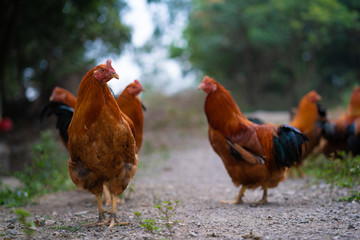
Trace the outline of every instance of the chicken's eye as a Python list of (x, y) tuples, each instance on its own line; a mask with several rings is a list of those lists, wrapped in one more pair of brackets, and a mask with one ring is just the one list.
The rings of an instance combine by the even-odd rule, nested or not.
[(104, 73), (105, 71), (105, 69), (101, 69), (101, 72)]

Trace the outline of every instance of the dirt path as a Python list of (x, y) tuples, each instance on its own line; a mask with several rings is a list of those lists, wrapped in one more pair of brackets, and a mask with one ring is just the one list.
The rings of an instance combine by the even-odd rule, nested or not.
[[(292, 179), (280, 184), (277, 188), (269, 190), (269, 204), (255, 207), (249, 203), (237, 206), (220, 204), (219, 200), (231, 200), (236, 196), (238, 189), (234, 187), (221, 161), (211, 148), (206, 136), (200, 136), (196, 137), (185, 135), (172, 142), (173, 146), (152, 154), (141, 155), (142, 166), (135, 177), (132, 187), (134, 190), (124, 204), (118, 206), (117, 216), (120, 220), (130, 222), (130, 226), (116, 226), (110, 230), (105, 227), (87, 227), (83, 224), (97, 220), (97, 210), (95, 197), (87, 192), (76, 190), (47, 195), (39, 199), (39, 204), (26, 207), (28, 211), (32, 213), (30, 220), (36, 220), (41, 225), (37, 227), (33, 239), (180, 239), (360, 239), (360, 204), (330, 201), (330, 199), (345, 195), (345, 190), (335, 189), (331, 198), (329, 188), (326, 184), (312, 185), (309, 179)], [(171, 223), (171, 229), (174, 233), (171, 237), (167, 229), (151, 232), (140, 226), (139, 220), (134, 215), (135, 211), (141, 212), (141, 219), (152, 219), (160, 225), (162, 214), (152, 206), (166, 200), (179, 200), (180, 204), (171, 220), (180, 222)], [(3, 207), (0, 210), (0, 232), (3, 239), (26, 239), (19, 223), (14, 222), (15, 216), (10, 210)], [(244, 201), (251, 202), (259, 200), (262, 194), (260, 190), (246, 192)], [(128, 196), (129, 192), (124, 195)]]

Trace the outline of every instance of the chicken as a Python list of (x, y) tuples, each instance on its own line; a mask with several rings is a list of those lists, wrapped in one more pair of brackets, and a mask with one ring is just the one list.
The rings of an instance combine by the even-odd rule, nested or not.
[(60, 102), (74, 109), (76, 105), (76, 97), (71, 93), (67, 90), (63, 88), (59, 87), (55, 87), (49, 99), (51, 101)]
[(47, 104), (43, 109), (41, 113), (41, 119), (42, 121), (45, 115), (48, 117), (55, 113), (57, 118), (56, 127), (59, 131), (60, 138), (67, 149), (68, 137), (68, 127), (71, 121), (76, 104), (76, 100), (75, 96), (65, 89), (59, 87), (55, 87), (49, 99), (50, 100)]
[[(353, 150), (352, 140), (356, 140), (355, 135), (356, 135), (355, 128), (355, 122), (360, 116), (360, 86), (355, 86), (351, 95), (350, 100), (346, 112), (341, 115), (338, 119), (326, 122), (323, 126), (323, 130), (322, 135), (326, 140), (322, 147), (322, 151), (328, 158), (332, 153), (336, 153), (338, 151), (345, 151), (347, 152)], [(356, 153), (357, 151), (353, 151)]]
[(313, 151), (315, 147), (319, 145), (320, 139), (321, 139), (322, 125), (325, 120), (324, 118), (326, 114), (324, 109), (319, 103), (321, 96), (314, 90), (308, 93), (302, 98), (300, 102), (297, 110), (292, 120), (289, 124), (299, 130), (308, 137), (309, 141), (303, 145), (303, 154), (301, 159), (299, 163), (294, 168), (290, 169), (289, 174), (292, 175), (292, 170), (296, 169), (300, 177), (303, 177), (304, 175), (300, 168), (303, 163), (305, 158)]
[[(74, 184), (94, 194), (97, 200), (99, 214), (99, 218), (95, 225), (107, 225), (111, 228), (117, 223), (121, 224), (116, 217), (117, 196), (123, 192), (136, 172), (138, 163), (137, 155), (135, 151), (135, 140), (130, 126), (111, 93), (106, 83), (111, 79), (119, 77), (111, 65), (111, 60), (107, 60), (106, 64), (102, 64), (90, 70), (83, 78), (79, 86), (77, 102), (72, 120), (69, 126), (68, 132), (69, 136), (68, 147), (71, 158), (68, 163), (69, 173)], [(110, 218), (105, 220), (105, 210), (102, 204), (102, 199), (103, 183), (109, 188), (111, 195), (111, 203)]]
[(355, 119), (353, 123), (348, 126), (347, 131), (348, 135), (347, 142), (349, 149), (353, 155), (360, 155), (360, 117), (359, 117)]
[(246, 189), (254, 189), (260, 187), (263, 189), (263, 198), (257, 203), (261, 204), (267, 202), (267, 192), (268, 188), (273, 188), (286, 179), (286, 174), (287, 168), (300, 161), (302, 154), (302, 144), (307, 141), (307, 137), (294, 127), (286, 125), (282, 125), (268, 124), (260, 125), (253, 123), (246, 118), (242, 113), (228, 91), (219, 83), (206, 75), (197, 89), (203, 90), (207, 95), (204, 108), (209, 126), (209, 139), (212, 147), (222, 160), (229, 175), (236, 186), (242, 185), (239, 193), (234, 201), (229, 203), (239, 204), (243, 202), (242, 198)]
[[(44, 115), (49, 116), (53, 114), (57, 115), (57, 120), (56, 127), (59, 131), (60, 136), (63, 143), (67, 149), (68, 135), (68, 127), (71, 121), (76, 103), (76, 97), (66, 89), (59, 87), (55, 87), (49, 99), (49, 103), (45, 106), (41, 114), (41, 119), (43, 119)], [(104, 187), (104, 201), (107, 206), (111, 204), (111, 199), (110, 192), (105, 184)], [(132, 122), (127, 118), (125, 119), (128, 121), (133, 132), (135, 135), (135, 130)], [(118, 203), (121, 203), (120, 199), (118, 199)], [(112, 93), (113, 97), (115, 95)]]
[(135, 131), (134, 135), (136, 143), (136, 153), (140, 150), (142, 143), (144, 122), (143, 111), (144, 108), (138, 96), (142, 91), (146, 91), (138, 80), (134, 80), (134, 82), (129, 84), (117, 98), (117, 102), (119, 106), (123, 113), (124, 113), (130, 118), (134, 125)]
[[(136, 153), (138, 153), (142, 145), (143, 129), (144, 122), (143, 113), (142, 109), (145, 109), (139, 99), (138, 94), (143, 91), (145, 91), (143, 87), (139, 81), (135, 80), (134, 82), (129, 84), (117, 98), (117, 102), (122, 112), (131, 120), (127, 120), (132, 122), (134, 131), (133, 130), (136, 146)], [(110, 204), (110, 193), (108, 188), (105, 185), (103, 190), (105, 199), (105, 204), (108, 205)]]

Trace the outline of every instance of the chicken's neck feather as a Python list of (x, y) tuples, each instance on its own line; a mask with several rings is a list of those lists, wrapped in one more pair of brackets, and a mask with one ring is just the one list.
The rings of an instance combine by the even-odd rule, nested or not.
[(299, 105), (298, 110), (294, 118), (291, 122), (290, 125), (295, 127), (301, 130), (312, 128), (316, 122), (319, 117), (318, 114), (318, 110), (316, 104), (311, 102), (310, 101), (306, 99), (302, 99), (302, 100)]
[(98, 118), (101, 111), (104, 106), (106, 106), (111, 110), (109, 111), (116, 119), (121, 120), (121, 114), (118, 106), (115, 99), (112, 95), (110, 90), (106, 83), (103, 83), (94, 78), (94, 72), (97, 68), (94, 68), (85, 75), (80, 84), (78, 92), (78, 96), (77, 101), (75, 113), (78, 112), (83, 115), (83, 117), (85, 120), (85, 125), (88, 127)]
[(77, 101), (75, 96), (68, 91), (67, 90), (66, 98), (65, 98), (63, 103), (73, 108), (75, 108), (76, 104)]
[(242, 113), (232, 97), (229, 92), (225, 88), (218, 84), (217, 90), (213, 92), (208, 94), (205, 103), (205, 111), (209, 124), (213, 129), (222, 131), (228, 133), (233, 129), (238, 129), (246, 126), (248, 121)]

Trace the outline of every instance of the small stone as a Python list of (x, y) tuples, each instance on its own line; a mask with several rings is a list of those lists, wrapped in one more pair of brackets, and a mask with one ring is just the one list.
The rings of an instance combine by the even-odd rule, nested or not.
[(197, 237), (197, 234), (194, 232), (191, 231), (189, 232), (190, 236), (195, 237)]
[(46, 226), (53, 225), (57, 222), (53, 220), (49, 220), (49, 219), (45, 221), (45, 224)]
[(17, 235), (18, 233), (16, 230), (12, 229), (8, 230), (6, 233), (9, 235)]
[(350, 224), (348, 225), (348, 229), (355, 229), (354, 225)]
[(14, 229), (15, 228), (14, 224), (10, 224), (6, 227), (9, 229)]
[(74, 215), (79, 216), (84, 215), (88, 213), (88, 211), (79, 211), (81, 212), (74, 213)]

